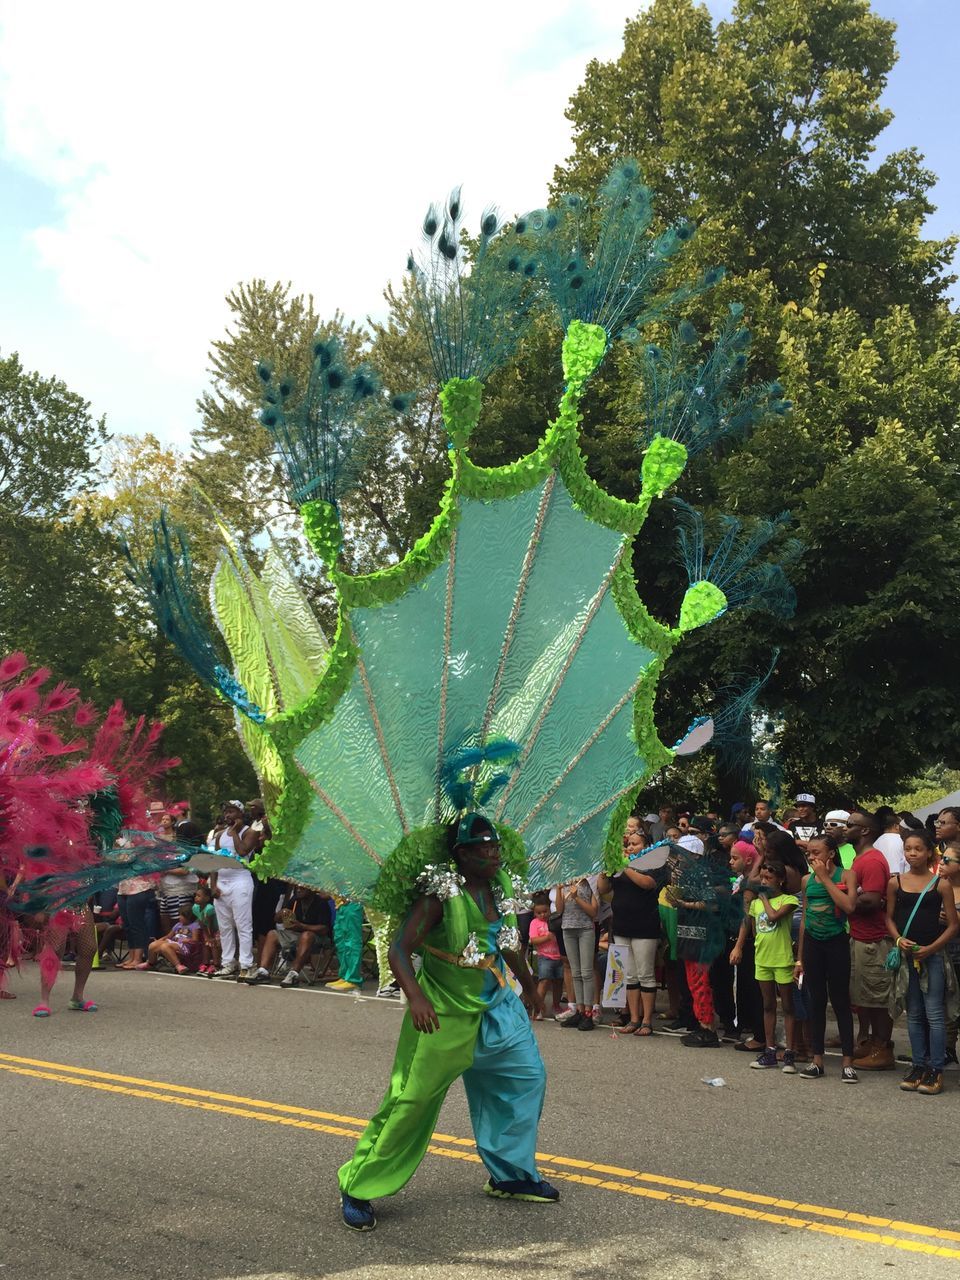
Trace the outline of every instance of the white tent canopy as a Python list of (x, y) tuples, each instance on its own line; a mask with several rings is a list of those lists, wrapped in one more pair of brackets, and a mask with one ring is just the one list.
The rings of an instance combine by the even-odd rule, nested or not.
[(930, 804), (913, 810), (915, 814), (919, 819), (924, 820), (931, 814), (936, 814), (942, 809), (946, 807), (960, 807), (960, 791), (955, 791)]

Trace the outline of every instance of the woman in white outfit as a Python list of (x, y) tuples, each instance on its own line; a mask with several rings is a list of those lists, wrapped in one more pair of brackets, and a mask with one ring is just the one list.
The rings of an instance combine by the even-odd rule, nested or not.
[[(256, 971), (253, 955), (253, 923), (252, 918), (254, 883), (252, 872), (240, 865), (211, 873), (210, 883), (219, 929), (221, 949), (221, 966), (214, 977), (238, 977), (243, 982)], [(238, 854), (241, 858), (249, 859), (258, 847), (257, 836), (245, 822), (243, 806), (239, 801), (229, 801), (223, 807), (220, 821), (209, 833), (208, 844), (214, 851)], [(238, 941), (239, 945), (239, 975), (237, 961)]]

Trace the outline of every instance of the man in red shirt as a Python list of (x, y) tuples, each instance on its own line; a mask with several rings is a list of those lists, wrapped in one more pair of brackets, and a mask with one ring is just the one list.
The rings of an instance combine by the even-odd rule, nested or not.
[(857, 852), (852, 865), (857, 885), (856, 907), (850, 918), (851, 950), (851, 1002), (859, 1011), (861, 1024), (869, 1027), (869, 1039), (859, 1047), (854, 1066), (857, 1070), (885, 1070), (894, 1068), (895, 1062), (891, 1041), (892, 1021), (888, 1007), (893, 974), (884, 963), (892, 943), (886, 927), (886, 893), (890, 874), (886, 856), (872, 845), (881, 830), (873, 813), (859, 809), (850, 811), (845, 836)]

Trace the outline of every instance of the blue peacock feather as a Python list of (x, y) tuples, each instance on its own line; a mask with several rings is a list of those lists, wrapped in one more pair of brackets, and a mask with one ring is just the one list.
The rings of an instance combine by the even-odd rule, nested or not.
[(640, 445), (647, 446), (657, 434), (682, 442), (691, 457), (721, 438), (730, 439), (741, 435), (768, 414), (784, 415), (791, 407), (779, 382), (739, 387), (747, 366), (751, 335), (741, 322), (742, 304), (730, 304), (728, 316), (706, 358), (697, 362), (700, 343), (699, 334), (690, 321), (682, 321), (676, 328), (673, 342), (666, 348), (653, 344), (638, 344), (637, 364), (643, 387), (642, 402), (643, 420), (639, 430)]
[(718, 690), (716, 696), (721, 708), (714, 714), (714, 746), (728, 773), (748, 783), (756, 771), (756, 744), (759, 698), (774, 672), (780, 652), (778, 648), (773, 650), (767, 670), (761, 674), (747, 674), (734, 677), (728, 685)]
[[(756, 561), (757, 554), (771, 542), (790, 519), (789, 513), (784, 513), (772, 521), (759, 521), (744, 536), (742, 522), (731, 516), (721, 516), (722, 536), (708, 559), (702, 514), (677, 498), (674, 504), (679, 513), (679, 557), (685, 568), (690, 583), (711, 582), (724, 593), (727, 608), (755, 608), (783, 618), (792, 617), (796, 607), (796, 595), (781, 562)], [(782, 560), (785, 564), (796, 558), (800, 550), (798, 542), (790, 541), (783, 551)]]
[(495, 739), (481, 746), (461, 748), (449, 754), (443, 763), (440, 775), (441, 788), (456, 812), (483, 808), (493, 795), (508, 783), (510, 774), (500, 770), (480, 781), (480, 774), (483, 766), (515, 762), (521, 750), (520, 744), (508, 739)]
[(154, 549), (145, 566), (137, 563), (128, 544), (121, 544), (128, 563), (125, 575), (144, 595), (152, 607), (162, 632), (174, 645), (203, 681), (216, 688), (241, 712), (255, 722), (262, 723), (266, 717), (222, 661), (212, 626), (208, 622), (208, 612), (193, 582), (193, 564), (184, 530), (169, 524), (165, 509), (153, 526)]
[[(305, 392), (298, 399), (292, 378), (277, 378), (270, 364), (260, 363), (257, 371), (263, 386), (264, 407), (259, 419), (274, 437), (288, 475), (292, 496), (298, 505), (317, 497), (336, 506), (340, 499), (358, 486), (364, 469), (366, 434), (363, 421), (372, 407), (382, 408), (383, 397), (378, 377), (371, 367), (362, 363), (351, 369), (344, 359), (340, 342), (318, 336), (314, 340), (311, 372)], [(390, 407), (402, 413), (407, 405), (404, 397), (393, 397)]]
[(412, 251), (406, 264), (411, 276), (416, 308), (439, 386), (453, 378), (482, 380), (511, 355), (529, 320), (536, 294), (530, 283), (536, 275), (535, 259), (508, 245), (503, 222), (494, 206), (488, 206), (481, 216), (479, 238), (470, 252), (465, 244), (461, 191), (457, 186), (443, 205), (431, 204), (422, 224), (423, 248), (418, 258)]
[(683, 286), (658, 303), (651, 301), (675, 255), (694, 234), (693, 224), (683, 219), (657, 236), (649, 233), (654, 211), (652, 193), (642, 182), (638, 163), (629, 159), (614, 168), (600, 188), (594, 207), (577, 194), (563, 195), (558, 205), (532, 212), (517, 221), (515, 229), (522, 236), (529, 235), (535, 244), (539, 271), (565, 328), (574, 320), (601, 325), (612, 339), (721, 280), (723, 273), (719, 268), (706, 273), (700, 281)]

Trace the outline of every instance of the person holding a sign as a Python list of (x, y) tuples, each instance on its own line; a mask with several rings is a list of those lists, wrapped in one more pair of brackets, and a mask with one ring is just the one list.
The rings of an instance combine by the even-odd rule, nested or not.
[(668, 847), (657, 848), (644, 855), (641, 846), (627, 851), (636, 853), (622, 870), (611, 877), (601, 873), (597, 887), (601, 896), (612, 892), (612, 931), (614, 943), (625, 948), (626, 992), (629, 1021), (617, 1030), (623, 1034), (635, 1034), (645, 1038), (653, 1033), (652, 1023), (657, 989), (655, 970), (656, 955), (660, 934), (659, 894), (671, 876), (667, 864)]

